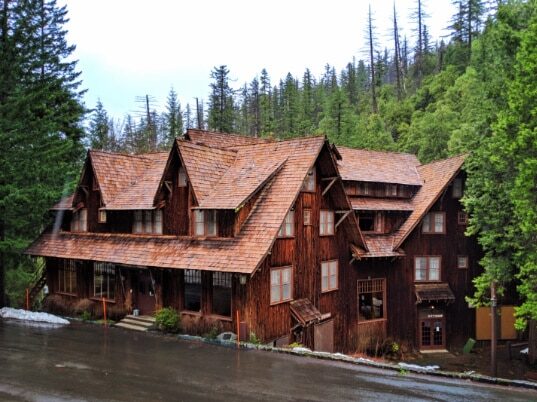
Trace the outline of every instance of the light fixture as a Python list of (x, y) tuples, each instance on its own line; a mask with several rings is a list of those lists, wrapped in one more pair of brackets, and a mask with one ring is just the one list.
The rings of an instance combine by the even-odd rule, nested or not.
[(247, 280), (247, 276), (245, 274), (241, 274), (239, 277), (239, 280), (241, 285), (245, 285)]

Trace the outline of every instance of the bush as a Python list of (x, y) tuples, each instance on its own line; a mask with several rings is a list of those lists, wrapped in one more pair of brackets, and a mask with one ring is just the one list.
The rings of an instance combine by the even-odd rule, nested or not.
[(94, 302), (89, 299), (85, 298), (87, 299), (81, 299), (76, 302), (75, 303), (73, 307), (74, 313), (75, 315), (80, 316), (90, 316), (86, 320), (90, 319), (93, 315), (94, 309), (95, 309)]
[(173, 333), (179, 332), (180, 328), (180, 317), (177, 311), (170, 307), (159, 309), (155, 314), (157, 328), (164, 332)]
[(44, 300), (43, 305), (43, 309), (47, 312), (57, 315), (64, 316), (72, 316), (74, 312), (73, 306), (71, 302), (59, 295), (55, 294), (49, 296)]

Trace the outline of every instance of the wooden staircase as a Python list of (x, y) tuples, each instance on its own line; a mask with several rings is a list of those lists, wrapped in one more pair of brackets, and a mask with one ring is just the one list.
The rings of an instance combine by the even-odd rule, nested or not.
[(28, 300), (24, 299), (23, 306), (29, 310), (31, 310), (35, 302), (37, 297), (46, 284), (47, 280), (46, 269), (40, 269), (36, 274), (35, 278), (38, 279), (33, 281), (34, 285), (29, 291)]
[(114, 325), (118, 327), (131, 330), (141, 331), (145, 332), (154, 327), (155, 327), (155, 318), (151, 316), (140, 316), (128, 315), (123, 319)]

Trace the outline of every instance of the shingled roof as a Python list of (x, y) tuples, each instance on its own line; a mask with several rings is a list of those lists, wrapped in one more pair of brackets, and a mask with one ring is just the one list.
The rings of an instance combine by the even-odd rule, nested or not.
[(374, 182), (420, 186), (423, 183), (416, 168), (420, 163), (414, 154), (374, 151), (341, 147), (337, 147), (342, 157), (342, 161), (338, 161), (338, 168), (343, 180), (350, 181)]
[(226, 149), (231, 149), (245, 145), (254, 145), (256, 144), (273, 142), (273, 140), (253, 137), (237, 134), (226, 133), (192, 129), (188, 129), (185, 135), (185, 139), (197, 144), (213, 146), (214, 147)]
[(359, 210), (366, 211), (370, 210), (383, 211), (412, 211), (413, 207), (411, 201), (404, 199), (382, 198), (350, 197), (351, 203), (354, 210)]

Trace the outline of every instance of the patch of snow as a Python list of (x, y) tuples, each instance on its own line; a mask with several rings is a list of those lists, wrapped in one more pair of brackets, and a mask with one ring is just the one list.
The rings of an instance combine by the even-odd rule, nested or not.
[(291, 349), (293, 352), (304, 353), (310, 353), (311, 351), (311, 349), (303, 347), (295, 347)]
[(398, 363), (399, 367), (406, 369), (421, 371), (431, 371), (438, 370), (440, 367), (437, 365), (424, 366), (414, 365), (416, 364)]
[(220, 341), (229, 341), (233, 342), (236, 341), (237, 337), (235, 333), (231, 332), (227, 331), (229, 332), (224, 332), (218, 335), (217, 338)]
[(69, 324), (69, 321), (51, 314), (39, 312), (33, 312), (21, 309), (17, 309), (6, 307), (0, 309), (0, 317), (4, 318), (8, 318), (26, 321), (42, 322), (54, 324), (60, 324), (65, 325)]
[(376, 362), (370, 359), (365, 358), (361, 357), (357, 358), (356, 360), (359, 362), (376, 363)]
[(529, 347), (525, 347), (527, 348), (521, 350), (520, 353), (523, 354), (528, 354), (529, 352)]

